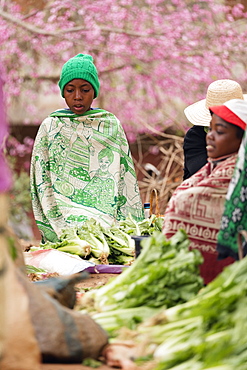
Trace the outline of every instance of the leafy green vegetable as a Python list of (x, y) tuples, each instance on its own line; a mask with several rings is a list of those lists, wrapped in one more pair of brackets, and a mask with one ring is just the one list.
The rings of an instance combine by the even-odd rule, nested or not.
[(164, 222), (164, 218), (163, 217), (159, 217), (155, 215), (151, 215), (151, 217), (138, 222), (133, 219), (131, 215), (129, 215), (126, 219), (119, 222), (119, 226), (121, 230), (130, 235), (134, 235), (138, 236), (145, 235), (151, 235), (156, 231), (162, 231), (162, 227)]
[(98, 324), (112, 336), (114, 336), (118, 329), (124, 326), (130, 329), (135, 329), (137, 325), (160, 311), (160, 309), (142, 306), (140, 307), (122, 309), (104, 312), (93, 314), (92, 317)]
[(111, 248), (116, 249), (125, 254), (133, 257), (135, 252), (135, 243), (133, 239), (126, 233), (120, 229), (116, 226), (113, 226), (109, 229), (104, 229), (104, 235), (106, 236), (108, 244)]
[(63, 231), (60, 237), (60, 241), (56, 242), (57, 243), (47, 242), (40, 245), (45, 249), (53, 248), (58, 250), (61, 251), (81, 256), (81, 257), (85, 257), (90, 254), (91, 250), (91, 246), (90, 245), (86, 240), (82, 240), (78, 235), (76, 229), (72, 228), (64, 230)]
[(126, 255), (120, 252), (119, 254), (112, 252), (109, 257), (108, 260), (110, 264), (123, 265), (131, 265), (133, 262), (133, 257), (131, 256)]
[(90, 358), (87, 358), (83, 360), (82, 365), (87, 366), (91, 368), (97, 368), (103, 365), (102, 364), (100, 361)]
[(64, 229), (60, 237), (59, 241), (55, 243), (48, 242), (39, 246), (44, 249), (53, 248), (66, 252), (79, 255), (83, 258), (89, 258), (94, 257), (99, 261), (95, 263), (108, 264), (124, 264), (129, 265), (134, 261), (135, 251), (135, 243), (131, 236), (132, 235), (151, 235), (155, 231), (161, 231), (163, 223), (163, 218), (153, 215), (148, 219), (138, 222), (133, 219), (130, 214), (125, 220), (114, 224), (110, 227), (103, 227), (99, 222), (92, 218), (86, 221), (79, 227), (73, 227)]
[(189, 251), (189, 241), (186, 234), (181, 230), (172, 238), (168, 242), (162, 233), (157, 231), (151, 236), (141, 241), (143, 249), (140, 255), (129, 268), (125, 269), (120, 275), (95, 292), (92, 292), (93, 296), (95, 309), (99, 311), (104, 311), (145, 306), (150, 307), (159, 307), (163, 306), (170, 307), (176, 304), (187, 301), (193, 297), (203, 285), (203, 281), (199, 274), (198, 266), (202, 263), (202, 256), (198, 250), (193, 250)]
[(106, 240), (103, 233), (101, 225), (94, 219), (90, 219), (85, 222), (77, 231), (80, 238), (87, 240), (89, 244), (90, 242), (91, 248), (91, 252), (93, 256), (97, 258), (103, 263), (108, 263), (107, 259), (110, 253), (110, 249)]
[(147, 345), (155, 348), (154, 357), (158, 363), (154, 370), (185, 370), (189, 369), (202, 370), (247, 370), (247, 258), (242, 259), (226, 267), (220, 275), (198, 293), (194, 298), (187, 302), (165, 310), (138, 326), (136, 332), (136, 342), (146, 341)]
[(24, 266), (26, 267), (26, 270), (27, 274), (36, 273), (47, 273), (47, 271), (43, 269), (35, 267), (36, 266), (29, 265)]

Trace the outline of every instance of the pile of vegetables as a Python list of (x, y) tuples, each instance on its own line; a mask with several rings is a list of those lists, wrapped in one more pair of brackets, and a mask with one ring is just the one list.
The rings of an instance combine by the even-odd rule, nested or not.
[(160, 216), (157, 216), (153, 214), (148, 218), (138, 222), (136, 221), (129, 215), (125, 220), (119, 221), (118, 225), (120, 229), (130, 235), (140, 236), (145, 235), (152, 235), (154, 231), (161, 231), (163, 226), (164, 220), (164, 218)]
[(138, 236), (141, 235), (150, 235), (156, 230), (161, 231), (163, 223), (163, 218), (154, 215), (148, 219), (139, 222), (135, 221), (130, 214), (124, 221), (114, 224), (110, 227), (104, 227), (94, 219), (87, 220), (82, 226), (64, 229), (61, 234), (59, 241), (55, 243), (51, 242), (47, 242), (40, 245), (41, 248), (48, 249), (53, 248), (61, 251), (78, 255), (83, 258), (90, 260), (97, 264), (114, 264), (127, 265), (133, 263), (135, 252), (135, 243), (131, 236), (132, 235)]
[[(247, 369), (247, 257), (228, 266), (218, 277), (199, 292), (197, 296), (184, 304), (178, 305), (163, 311), (141, 324), (132, 335), (135, 342), (145, 344), (144, 354), (151, 353), (157, 365), (152, 367), (153, 370), (206, 370), (242, 370)], [(129, 331), (128, 338), (132, 336)]]
[(184, 231), (180, 229), (171, 239), (167, 240), (161, 232), (156, 231), (149, 237), (142, 240), (143, 251), (131, 266), (127, 268), (118, 276), (99, 289), (85, 293), (84, 299), (81, 303), (81, 309), (93, 312), (97, 311), (98, 313), (92, 316), (104, 329), (111, 333), (119, 329), (123, 323), (140, 322), (165, 307), (171, 307), (177, 304), (187, 301), (196, 295), (203, 285), (203, 281), (199, 274), (199, 266), (203, 261), (201, 254), (197, 249), (189, 250), (189, 239)]

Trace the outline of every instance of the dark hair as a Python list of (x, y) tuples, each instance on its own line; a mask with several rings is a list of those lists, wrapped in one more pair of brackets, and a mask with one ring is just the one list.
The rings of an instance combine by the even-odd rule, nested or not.
[(236, 133), (236, 137), (240, 139), (242, 139), (244, 134), (245, 130), (244, 130), (240, 127), (239, 126), (235, 126), (237, 130)]
[(230, 125), (234, 127), (236, 132), (236, 136), (238, 139), (242, 139), (244, 134), (245, 130), (238, 126), (236, 126), (236, 125), (229, 122), (221, 118), (222, 120), (223, 121)]

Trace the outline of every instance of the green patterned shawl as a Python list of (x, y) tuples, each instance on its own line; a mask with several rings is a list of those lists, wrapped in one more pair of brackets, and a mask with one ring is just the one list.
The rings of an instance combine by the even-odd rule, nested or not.
[(35, 140), (31, 163), (31, 191), (33, 210), (38, 227), (41, 232), (43, 240), (56, 241), (63, 229), (69, 226), (78, 226), (90, 218), (96, 218), (103, 226), (111, 225), (114, 220), (122, 220), (130, 213), (137, 221), (143, 219), (143, 210), (134, 167), (128, 143), (120, 122), (113, 114), (101, 109), (93, 109), (82, 115), (76, 115), (69, 110), (60, 110), (53, 113), (42, 122)]
[[(230, 256), (238, 260), (238, 233), (243, 230), (247, 230), (247, 137), (246, 131), (238, 153), (237, 163), (235, 167), (233, 176), (229, 185), (228, 192), (226, 198), (223, 215), (221, 221), (221, 226), (218, 235), (218, 239), (217, 250), (219, 254), (219, 259), (223, 259)], [(243, 254), (247, 254), (245, 250)]]

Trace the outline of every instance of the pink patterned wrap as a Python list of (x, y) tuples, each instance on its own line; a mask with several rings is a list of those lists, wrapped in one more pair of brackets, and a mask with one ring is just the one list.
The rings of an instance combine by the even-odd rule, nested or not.
[(200, 268), (201, 275), (204, 279), (205, 285), (212, 280), (223, 270), (224, 266), (228, 265), (235, 261), (230, 257), (222, 261), (217, 260), (216, 243), (218, 233), (226, 196), (230, 180), (232, 176), (237, 156), (237, 154), (219, 162), (214, 168), (214, 163), (208, 163), (200, 170), (191, 177), (183, 182), (175, 191), (172, 196), (166, 209), (163, 229), (163, 233), (169, 238), (176, 233), (177, 230), (181, 228), (185, 230), (191, 242), (190, 247), (195, 248), (200, 250), (204, 258), (204, 262)]

